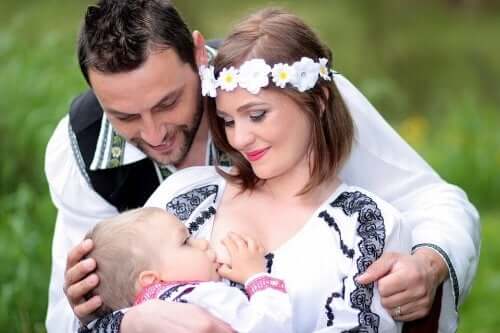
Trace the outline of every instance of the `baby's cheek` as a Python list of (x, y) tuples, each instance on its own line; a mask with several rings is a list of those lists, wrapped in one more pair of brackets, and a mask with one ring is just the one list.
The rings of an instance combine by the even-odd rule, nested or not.
[(231, 258), (229, 253), (224, 245), (221, 244), (219, 245), (214, 246), (215, 254), (216, 252), (216, 261), (223, 264), (231, 264)]

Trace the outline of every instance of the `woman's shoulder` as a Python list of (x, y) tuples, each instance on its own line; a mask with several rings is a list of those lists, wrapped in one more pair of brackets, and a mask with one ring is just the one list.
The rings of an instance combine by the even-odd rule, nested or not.
[(213, 186), (217, 187), (224, 183), (224, 178), (218, 174), (215, 166), (198, 166), (196, 167), (191, 167), (180, 170), (168, 177), (155, 191), (145, 204), (145, 206), (159, 207), (165, 207), (165, 204), (175, 197), (198, 189)]

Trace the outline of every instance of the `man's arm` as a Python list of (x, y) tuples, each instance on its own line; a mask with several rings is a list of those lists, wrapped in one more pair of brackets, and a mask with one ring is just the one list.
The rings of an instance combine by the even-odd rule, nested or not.
[[(68, 131), (68, 117), (61, 119), (48, 144), (45, 159), (45, 170), (53, 203), (57, 209), (57, 215), (52, 246), (52, 266), (49, 293), (49, 301), (46, 322), (47, 332), (76, 332), (79, 326), (79, 322), (75, 315), (63, 289), (68, 255), (82, 240), (87, 231), (95, 225), (101, 219), (117, 214), (116, 209), (95, 193), (82, 175), (77, 165), (71, 148)], [(73, 258), (68, 263), (69, 267), (73, 266), (86, 252), (74, 251)], [(80, 287), (91, 282), (95, 276), (80, 281)], [(81, 280), (84, 276), (73, 274), (73, 279)], [(69, 291), (75, 293), (78, 284)], [(96, 305), (91, 302), (86, 305)]]
[[(401, 211), (404, 225), (412, 231), (411, 239), (414, 252), (411, 260), (404, 256), (397, 257), (392, 263), (406, 265), (406, 270), (416, 272), (419, 264), (428, 266), (412, 279), (419, 282), (418, 286), (427, 289), (424, 280), (435, 289), (443, 277), (449, 277), (442, 294), (451, 302), (443, 302), (443, 306), (448, 303), (457, 306), (461, 304), (471, 285), (477, 266), (480, 242), (478, 213), (461, 189), (445, 182), (431, 168), (387, 123), (359, 91), (346, 79), (337, 74), (335, 81), (346, 104), (353, 117), (357, 132), (352, 154), (341, 172), (341, 176), (346, 182), (361, 186), (377, 194)], [(405, 294), (401, 301), (405, 303), (412, 302), (409, 295)], [(433, 251), (419, 251), (420, 246)], [(424, 294), (432, 294), (432, 290), (427, 290)], [(387, 257), (383, 257), (385, 267)], [(394, 272), (389, 270), (389, 276)], [(414, 284), (411, 289), (416, 289)], [(398, 276), (393, 277), (399, 280)]]

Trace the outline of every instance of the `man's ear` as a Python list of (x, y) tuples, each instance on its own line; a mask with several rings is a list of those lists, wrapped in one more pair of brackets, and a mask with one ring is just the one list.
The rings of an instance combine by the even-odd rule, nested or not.
[(139, 275), (138, 281), (137, 281), (139, 288), (140, 289), (141, 289), (147, 286), (160, 281), (160, 278), (158, 273), (154, 271), (142, 271)]
[(202, 65), (207, 65), (208, 63), (208, 56), (207, 51), (205, 47), (205, 40), (202, 34), (198, 31), (193, 31), (192, 35), (195, 48), (195, 58), (198, 68)]

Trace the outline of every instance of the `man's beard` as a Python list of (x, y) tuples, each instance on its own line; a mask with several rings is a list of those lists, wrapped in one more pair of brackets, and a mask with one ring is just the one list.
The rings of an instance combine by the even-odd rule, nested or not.
[(159, 158), (150, 154), (144, 147), (144, 145), (148, 147), (150, 146), (141, 140), (133, 143), (149, 157), (161, 165), (167, 165), (171, 164), (176, 165), (182, 162), (185, 158), (190, 150), (201, 123), (203, 112), (203, 107), (202, 100), (200, 97), (197, 109), (192, 119), (188, 124), (176, 126), (173, 131), (169, 130), (165, 137), (168, 138), (175, 134), (176, 140), (181, 140), (175, 144), (180, 144), (180, 146), (174, 148), (171, 153), (166, 156), (161, 156), (164, 158)]

